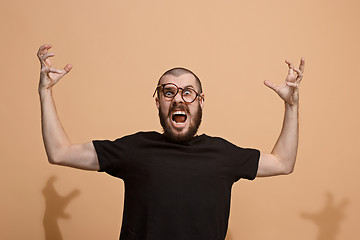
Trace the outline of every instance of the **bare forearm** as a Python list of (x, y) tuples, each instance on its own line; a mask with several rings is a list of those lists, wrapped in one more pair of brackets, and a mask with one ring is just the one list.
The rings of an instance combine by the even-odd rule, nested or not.
[(70, 142), (61, 124), (57, 114), (56, 109), (51, 90), (51, 88), (44, 90), (39, 90), (39, 93), (41, 105), (41, 122), (43, 139), (48, 159), (50, 163), (56, 163), (63, 150), (70, 146)]
[(298, 147), (299, 129), (299, 110), (298, 105), (291, 106), (287, 103), (285, 103), (285, 111), (283, 124), (281, 132), (277, 141), (273, 148), (272, 153), (283, 165), (286, 173), (290, 173), (293, 171), (296, 159)]

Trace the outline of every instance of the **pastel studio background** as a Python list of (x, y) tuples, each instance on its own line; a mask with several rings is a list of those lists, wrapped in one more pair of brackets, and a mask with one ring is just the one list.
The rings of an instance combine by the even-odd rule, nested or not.
[(199, 132), (223, 137), (240, 146), (258, 148), (263, 151), (270, 151), (278, 136), (283, 118), (283, 104), (276, 94), (262, 84), (265, 79), (279, 83), (284, 80), (287, 70), (285, 58), (298, 64), (300, 57), (306, 57), (305, 76), (301, 85), (301, 133), (297, 165), (293, 175), (237, 182), (233, 187), (230, 222), (227, 240), (264, 240), (308, 240), (357, 239), (360, 233), (359, 152), (359, 91), (360, 83), (358, 74), (360, 46), (359, 16), (360, 2), (353, 0), (288, 1), (283, 0), (223, 1), (124, 1), (120, 0), (88, 1), (0, 1), (1, 42), (0, 47), (1, 84), (0, 93), (1, 170), (0, 179), (0, 239), (118, 239), (122, 215), (123, 182), (102, 173), (82, 171), (48, 164), (42, 142), (40, 124), (40, 111), (37, 87), (39, 76), (39, 65), (36, 55), (38, 46), (50, 42), (56, 55), (52, 62), (60, 69), (68, 63), (73, 64), (73, 69), (53, 90), (59, 116), (72, 143), (81, 143), (96, 139), (113, 139), (139, 131), (161, 130), (152, 94), (159, 76), (170, 67), (183, 66), (193, 70), (202, 80), (206, 97), (203, 122)]

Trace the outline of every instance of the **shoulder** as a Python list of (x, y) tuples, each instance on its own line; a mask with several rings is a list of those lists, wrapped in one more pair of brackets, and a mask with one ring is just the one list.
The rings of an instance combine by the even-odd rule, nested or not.
[(106, 139), (101, 140), (99, 139), (91, 141), (96, 145), (122, 145), (134, 145), (139, 142), (146, 141), (146, 139), (157, 139), (161, 138), (162, 134), (154, 131), (152, 132), (139, 132), (132, 134), (126, 135), (118, 138), (114, 140)]
[(114, 140), (94, 140), (92, 141), (96, 151), (98, 152), (105, 151), (120, 152), (118, 151), (125, 152), (131, 152), (133, 148), (134, 149), (146, 145), (144, 146), (149, 145), (149, 142), (155, 142), (160, 140), (154, 140), (156, 139), (162, 136), (160, 135), (162, 134), (155, 132), (139, 132), (132, 134), (121, 137)]
[(132, 134), (126, 135), (122, 137), (120, 137), (114, 140), (113, 142), (131, 141), (136, 141), (142, 139), (155, 139), (163, 137), (161, 136), (163, 135), (159, 133), (154, 131), (150, 131), (144, 132), (146, 131), (142, 131)]
[(236, 152), (243, 153), (251, 151), (251, 152), (256, 151), (254, 152), (259, 152), (259, 150), (253, 148), (243, 147), (233, 143), (221, 137), (213, 136), (209, 136), (204, 134), (199, 137), (203, 137), (204, 141), (205, 142), (209, 145), (228, 151), (228, 153)]
[(204, 134), (203, 134), (199, 136), (200, 139), (201, 137), (203, 141), (212, 144), (219, 144), (223, 146), (232, 147), (237, 147), (236, 145), (225, 139), (221, 137), (215, 136), (211, 136)]

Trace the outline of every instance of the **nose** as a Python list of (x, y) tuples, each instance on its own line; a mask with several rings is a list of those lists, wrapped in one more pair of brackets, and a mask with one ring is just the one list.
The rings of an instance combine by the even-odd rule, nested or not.
[(182, 95), (181, 89), (179, 89), (178, 93), (174, 96), (173, 101), (175, 103), (184, 103), (184, 99), (183, 101), (181, 94)]

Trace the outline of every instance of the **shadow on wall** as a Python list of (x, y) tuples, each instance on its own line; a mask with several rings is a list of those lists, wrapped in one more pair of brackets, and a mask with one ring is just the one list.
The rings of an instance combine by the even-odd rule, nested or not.
[(317, 240), (335, 240), (339, 232), (341, 220), (342, 222), (345, 218), (344, 212), (346, 207), (349, 203), (349, 199), (344, 199), (336, 205), (334, 202), (334, 196), (330, 193), (326, 194), (327, 199), (326, 203), (323, 209), (316, 213), (301, 213), (301, 217), (305, 219), (313, 222), (318, 228), (318, 233)]
[(42, 191), (45, 199), (45, 211), (43, 220), (43, 224), (45, 233), (45, 240), (62, 240), (63, 238), (59, 227), (58, 220), (61, 218), (65, 219), (69, 219), (70, 215), (64, 212), (65, 209), (71, 200), (80, 194), (80, 190), (74, 190), (66, 196), (60, 196), (56, 191), (54, 187), (54, 183), (57, 179), (54, 175), (48, 179), (48, 180), (45, 186)]

